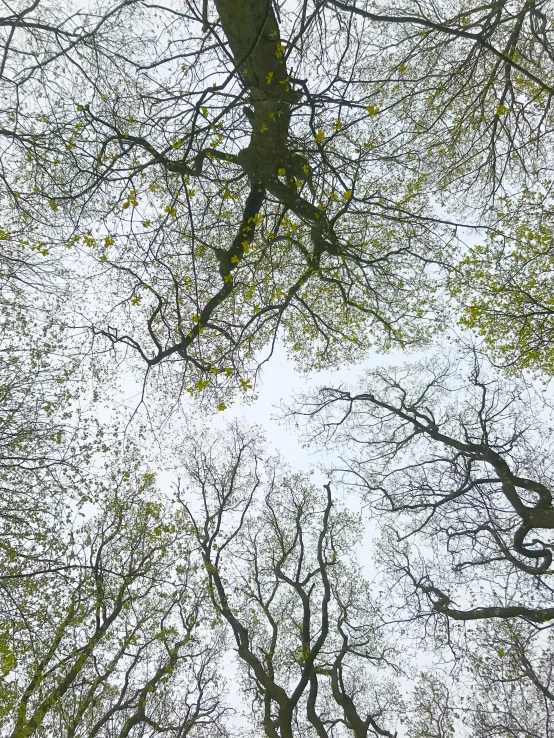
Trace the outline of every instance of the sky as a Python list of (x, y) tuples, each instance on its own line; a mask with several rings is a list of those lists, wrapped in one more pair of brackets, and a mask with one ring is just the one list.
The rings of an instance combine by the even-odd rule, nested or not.
[(273, 448), (281, 453), (293, 467), (307, 471), (325, 462), (316, 452), (304, 449), (289, 425), (279, 418), (282, 413), (279, 406), (292, 404), (295, 396), (314, 390), (323, 385), (336, 386), (342, 385), (351, 386), (356, 384), (367, 370), (381, 366), (403, 363), (409, 359), (416, 360), (421, 354), (415, 357), (399, 351), (392, 352), (386, 355), (372, 354), (364, 361), (356, 365), (333, 371), (312, 372), (308, 375), (299, 372), (292, 361), (288, 358), (284, 347), (278, 344), (272, 359), (263, 367), (260, 379), (255, 389), (256, 399), (242, 403), (238, 401), (231, 407), (210, 419), (209, 424), (215, 428), (223, 427), (225, 423), (242, 417), (247, 423), (261, 426)]

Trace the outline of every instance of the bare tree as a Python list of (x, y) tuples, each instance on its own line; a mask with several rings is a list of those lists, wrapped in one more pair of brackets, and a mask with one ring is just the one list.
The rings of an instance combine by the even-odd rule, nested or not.
[[(370, 372), (363, 383), (372, 390), (353, 394), (346, 390), (328, 388), (306, 403), (301, 412), (313, 414), (340, 447), (355, 451), (343, 468), (346, 483), (351, 484), (371, 503), (373, 512), (386, 515), (391, 555), (416, 592), (422, 594), (435, 611), (457, 620), (521, 617), (540, 624), (554, 618), (551, 583), (552, 541), (543, 535), (554, 527), (548, 419), (548, 408), (532, 401), (533, 389), (522, 382), (505, 382), (488, 376), (477, 353), (473, 353), (467, 379), (458, 367), (459, 357), (396, 370)], [(408, 547), (410, 540), (421, 542), (420, 575), (413, 572)], [(466, 609), (458, 608), (444, 587), (459, 591), (473, 603)], [(483, 593), (476, 590), (483, 582), (489, 583)], [(445, 585), (432, 582), (435, 574)], [(443, 566), (446, 555), (450, 562), (448, 569)]]
[(186, 463), (191, 491), (180, 490), (203, 557), (214, 609), (231, 628), (242, 669), (242, 687), (252, 710), (252, 732), (278, 738), (297, 736), (392, 736), (401, 701), (392, 677), (401, 670), (396, 666), (396, 647), (379, 633), (381, 614), (353, 554), (359, 534), (359, 520), (336, 502), (329, 485), (320, 493), (304, 476), (288, 473), (280, 460), (264, 464), (255, 436), (236, 427), (227, 429), (227, 439), (196, 445)]
[(368, 372), (358, 393), (341, 388), (327, 388), (304, 400), (296, 414), (309, 416), (313, 435), (336, 455), (329, 468), (347, 488), (361, 495), (381, 532), (375, 548), (385, 585), (393, 588), (392, 611), (419, 642), (419, 652), (433, 654), (430, 670), (417, 689), (408, 717), (409, 735), (442, 738), (453, 735), (525, 737), (552, 734), (552, 626), (554, 607), (552, 584), (552, 501), (550, 408), (526, 382), (493, 377), (475, 349), (468, 356), (458, 352), (440, 361), (436, 357), (421, 365)]

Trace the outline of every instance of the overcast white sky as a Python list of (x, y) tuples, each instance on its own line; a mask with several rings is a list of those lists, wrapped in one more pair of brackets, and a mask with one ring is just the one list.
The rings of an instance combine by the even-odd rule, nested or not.
[(285, 424), (277, 421), (276, 417), (279, 413), (279, 404), (291, 402), (295, 394), (304, 393), (323, 385), (337, 386), (342, 384), (353, 387), (365, 370), (386, 365), (403, 363), (409, 359), (414, 360), (419, 357), (398, 351), (386, 355), (374, 354), (358, 365), (333, 371), (310, 372), (309, 376), (299, 373), (292, 361), (288, 359), (284, 348), (278, 345), (273, 356), (268, 363), (264, 365), (261, 378), (256, 388), (257, 399), (246, 403), (237, 402), (225, 411), (214, 416), (209, 425), (216, 428), (235, 418), (244, 418), (248, 423), (259, 425), (263, 428), (267, 439), (273, 448), (281, 453), (292, 466), (304, 471), (317, 466), (321, 460), (315, 452), (311, 453), (302, 448), (295, 436)]

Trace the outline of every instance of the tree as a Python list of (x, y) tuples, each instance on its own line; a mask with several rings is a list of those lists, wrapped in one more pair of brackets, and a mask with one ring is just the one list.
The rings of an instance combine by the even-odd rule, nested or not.
[[(544, 539), (539, 531), (551, 531), (554, 525), (549, 436), (543, 432), (548, 416), (533, 399), (532, 389), (520, 382), (507, 382), (488, 376), (477, 353), (470, 355), (472, 365), (466, 379), (459, 370), (459, 355), (441, 363), (435, 359), (419, 366), (419, 372), (412, 366), (390, 371), (380, 370), (369, 373), (363, 383), (372, 389), (354, 394), (342, 389), (325, 388), (300, 411), (314, 416), (332, 440), (355, 453), (344, 465), (345, 482), (359, 491), (375, 511), (388, 516), (390, 553), (398, 570), (434, 610), (456, 620), (522, 617), (539, 624), (554, 619), (551, 590), (552, 541)], [(408, 540), (422, 540), (419, 574), (412, 572)], [(463, 591), (472, 604), (465, 610), (452, 606), (458, 595), (448, 594), (444, 588)], [(489, 582), (482, 594), (474, 590), (474, 582)], [(430, 574), (438, 566), (437, 575), (444, 584), (435, 586)], [(442, 559), (446, 555), (450, 561), (448, 575)]]
[(1, 722), (3, 734), (18, 738), (50, 735), (122, 738), (163, 733), (170, 736), (225, 736), (223, 719), (228, 709), (224, 702), (224, 685), (218, 670), (225, 641), (219, 628), (209, 629), (208, 595), (198, 575), (198, 565), (177, 514), (168, 504), (160, 503), (152, 472), (145, 472), (137, 459), (127, 454), (122, 467), (113, 465), (103, 476), (88, 477), (88, 497), (96, 505), (84, 521), (66, 497), (65, 514), (54, 531), (44, 531), (44, 537), (56, 536), (50, 548), (56, 555), (38, 569), (23, 547), (0, 560), (0, 612)]
[[(413, 583), (413, 570), (424, 561), (397, 562), (408, 549), (394, 536), (388, 551), (384, 537), (377, 541), (377, 555), (390, 571), (368, 584), (354, 557), (362, 520), (340, 506), (328, 483), (321, 494), (301, 475), (291, 475), (280, 459), (265, 460), (256, 432), (233, 427), (217, 438), (194, 444), (185, 461), (187, 488), (181, 487), (180, 498), (188, 514), (204, 561), (214, 610), (231, 628), (242, 669), (241, 686), (251, 708), (250, 733), (274, 736), (394, 735), (394, 720), (411, 738), (443, 738), (492, 735), (522, 738), (549, 735), (552, 710), (552, 648), (550, 623), (543, 623), (537, 611), (513, 612), (470, 610), (478, 619), (462, 617), (451, 606), (428, 609), (416, 594), (427, 593), (431, 575)], [(447, 579), (445, 551), (438, 550), (435, 534), (419, 527), (418, 551), (429, 549), (437, 568), (434, 575)], [(503, 574), (488, 566), (485, 574), (473, 579), (482, 597), (494, 597)], [(505, 576), (505, 597), (511, 588), (525, 595), (533, 588)], [(399, 697), (403, 677), (414, 681), (415, 689), (404, 688), (406, 702)], [(414, 674), (426, 653), (426, 670), (417, 681)], [(470, 588), (458, 576), (456, 596)], [(390, 489), (397, 490), (401, 476), (390, 476)], [(398, 590), (399, 575), (404, 577), (405, 590)], [(550, 596), (544, 581), (542, 598)], [(351, 412), (359, 420), (360, 409)]]
[[(186, 391), (224, 410), (234, 395), (252, 390), (257, 371), (282, 339), (303, 369), (350, 364), (369, 350), (421, 345), (455, 317), (445, 301), (455, 294), (462, 325), (482, 332), (495, 359), (518, 369), (550, 371), (550, 208), (553, 35), (549, 2), (404, 3), (400, 11), (380, 2), (273, 3), (268, 0), (224, 0), (153, 5), (140, 1), (95, 0), (84, 9), (17, 0), (0, 17), (3, 52), (0, 64), (1, 329), (0, 362), (0, 573), (6, 623), (1, 634), (6, 726), (16, 736), (216, 733), (226, 711), (216, 678), (222, 626), (234, 637), (256, 725), (273, 737), (391, 734), (400, 710), (413, 736), (445, 736), (458, 729), (456, 679), (473, 699), (464, 713), (474, 734), (548, 735), (552, 692), (548, 630), (554, 618), (550, 584), (554, 519), (545, 419), (521, 401), (529, 386), (489, 381), (476, 357), (467, 391), (452, 367), (423, 367), (421, 377), (376, 373), (370, 391), (330, 390), (309, 407), (353, 453), (339, 483), (362, 494), (383, 531), (377, 545), (380, 573), (370, 587), (354, 559), (361, 525), (335, 501), (335, 481), (322, 492), (262, 454), (249, 433), (230, 429), (230, 445), (193, 443), (185, 473), (201, 504), (180, 489), (185, 512), (159, 505), (149, 471), (125, 468), (130, 450), (93, 416), (102, 371), (126, 376), (131, 368), (172, 399), (155, 410), (166, 418)], [(408, 662), (404, 627), (425, 654), (442, 662), (420, 681), (411, 707), (400, 706), (397, 645)], [(487, 244), (467, 250), (464, 227)], [(140, 445), (168, 440), (141, 429)]]
[(394, 722), (403, 707), (393, 677), (402, 672), (396, 663), (396, 646), (379, 632), (382, 617), (376, 600), (355, 559), (355, 545), (360, 536), (359, 520), (336, 502), (329, 484), (320, 492), (303, 475), (291, 474), (279, 459), (264, 460), (254, 433), (235, 427), (227, 430), (227, 437), (194, 444), (185, 463), (190, 489), (179, 494), (194, 531), (207, 573), (213, 607), (219, 618), (227, 623), (233, 635), (242, 672), (241, 685), (252, 711), (251, 733), (275, 738), (352, 735), (358, 738), (375, 735), (394, 738)]
[(476, 736), (541, 736), (551, 731), (553, 702), (552, 683), (552, 630), (544, 632), (513, 620), (507, 623), (495, 621), (477, 630), (472, 648), (473, 667), (471, 671), (474, 708), (468, 721)]
[[(485, 737), (538, 738), (551, 733), (552, 715), (552, 695), (549, 689), (552, 677), (552, 652), (551, 631), (542, 631), (521, 621), (490, 620), (471, 625), (461, 638), (460, 628), (452, 627), (448, 647), (444, 651), (438, 665), (427, 669), (416, 682), (408, 708), (408, 737), (415, 738)], [(436, 644), (432, 636), (427, 642), (436, 651)]]
[(510, 5), (494, 2), (482, 4), (404, 3), (401, 9), (391, 9), (389, 5), (350, 4), (341, 0), (330, 0), (333, 6), (369, 21), (370, 27), (389, 30), (393, 39), (387, 56), (381, 56), (379, 70), (387, 82), (396, 81), (391, 100), (403, 129), (409, 131), (405, 138), (411, 157), (436, 176), (436, 191), (441, 199), (455, 198), (463, 209), (469, 202), (481, 212), (494, 199), (494, 195), (537, 177), (543, 165), (547, 171), (551, 166), (551, 148), (548, 141), (552, 126), (551, 111), (552, 85), (544, 73), (552, 62), (552, 32), (549, 26), (550, 4), (521, 2)]
[(434, 654), (442, 669), (425, 675), (414, 697), (413, 735), (443, 738), (452, 735), (537, 736), (551, 733), (552, 708), (551, 629), (554, 613), (551, 578), (553, 519), (549, 409), (523, 381), (501, 380), (489, 374), (482, 357), (474, 350), (462, 366), (460, 352), (440, 362), (435, 358), (419, 365), (367, 373), (357, 393), (341, 388), (323, 388), (318, 395), (305, 399), (297, 413), (312, 418), (313, 435), (340, 456), (329, 468), (347, 488), (361, 495), (381, 533), (375, 550), (385, 582), (395, 582), (397, 619), (409, 623), (422, 651)]
[(498, 363), (512, 372), (531, 370), (549, 378), (554, 373), (552, 316), (554, 304), (550, 276), (552, 268), (552, 207), (549, 182), (538, 192), (525, 191), (520, 197), (506, 197), (499, 204), (496, 224), (484, 242), (471, 249), (460, 262), (451, 279), (451, 292), (463, 306), (459, 323), (464, 327), (474, 329), (483, 337), (487, 350)]
[[(305, 368), (351, 361), (370, 347), (418, 343), (443, 323), (437, 302), (444, 279), (436, 266), (450, 263), (457, 223), (437, 217), (434, 201), (454, 202), (459, 193), (482, 206), (499, 189), (536, 176), (538, 161), (549, 167), (551, 35), (543, 2), (466, 7), (406, 5), (402, 12), (335, 1), (286, 7), (250, 0), (223, 0), (215, 5), (152, 7), (136, 2), (101, 4), (57, 22), (37, 3), (6, 18), (4, 28), (20, 43), (8, 47), (5, 85), (13, 103), (6, 122), (8, 198), (19, 223), (34, 225), (31, 243), (54, 252), (76, 253), (79, 263), (73, 277), (89, 277), (74, 307), (96, 334), (152, 370), (163, 363), (180, 367), (172, 376), (171, 391), (196, 393), (216, 384), (249, 390), (261, 349), (283, 338)], [(470, 225), (486, 225), (486, 219), (472, 217)]]
[(33, 558), (40, 570), (42, 558), (49, 559), (53, 554), (49, 547), (56, 542), (55, 532), (71, 498), (76, 505), (87, 497), (83, 480), (83, 469), (112, 433), (100, 427), (91, 409), (80, 403), (84, 394), (74, 356), (57, 353), (63, 344), (54, 348), (57, 338), (64, 339), (53, 325), (46, 328), (43, 335), (34, 333), (33, 316), (7, 307), (0, 319), (0, 560), (25, 553), (29, 567)]
[[(32, 561), (41, 570), (43, 561), (55, 556), (50, 546), (56, 547), (56, 532), (70, 505), (78, 506), (88, 502), (91, 464), (96, 454), (106, 452), (117, 442), (117, 423), (99, 423), (98, 365), (92, 371), (86, 356), (80, 355), (79, 341), (56, 319), (56, 310), (63, 301), (59, 283), (41, 264), (35, 273), (32, 258), (19, 269), (6, 275), (0, 291), (0, 558), (26, 555), (26, 571), (32, 571)], [(38, 277), (36, 284), (27, 282), (27, 277)]]
[(423, 673), (416, 687), (413, 702), (414, 718), (409, 735), (418, 738), (448, 738), (455, 735), (453, 716), (452, 694), (447, 682), (433, 674)]

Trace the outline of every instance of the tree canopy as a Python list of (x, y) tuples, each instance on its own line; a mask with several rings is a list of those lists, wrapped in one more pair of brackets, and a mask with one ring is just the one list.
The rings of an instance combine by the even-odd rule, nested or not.
[[(194, 393), (217, 383), (248, 389), (261, 349), (283, 339), (306, 369), (359, 358), (368, 347), (417, 344), (443, 325), (440, 303), (442, 269), (455, 266), (459, 225), (490, 227), (486, 209), (502, 192), (545, 177), (549, 167), (551, 30), (541, 5), (522, 3), (518, 11), (500, 3), (470, 8), (405, 6), (400, 14), (334, 2), (278, 8), (269, 2), (234, 2), (153, 6), (141, 2), (107, 3), (81, 10), (68, 6), (61, 20), (57, 9), (37, 2), (5, 16), (6, 50), (2, 76), (6, 106), (3, 125), (4, 197), (7, 212), (3, 238), (16, 250), (31, 249), (71, 264), (71, 280), (86, 278), (72, 306), (98, 338), (123, 349), (150, 369), (162, 363), (185, 365), (184, 388)], [(453, 213), (446, 217), (436, 214), (438, 202)]]
[[(271, 738), (451, 738), (544, 738), (553, 734), (553, 557), (552, 401), (554, 292), (551, 285), (554, 56), (554, 7), (549, 0), (404, 2), (398, 7), (384, 0), (213, 0), (89, 0), (14, 0), (0, 10), (0, 732), (11, 738), (112, 738), (264, 736)], [(264, 441), (262, 430), (235, 419), (223, 425), (227, 408), (253, 396), (266, 364), (281, 345), (303, 374), (339, 370), (322, 388), (287, 401), (282, 420), (319, 462), (317, 477), (294, 469)], [(407, 364), (393, 368), (387, 358), (346, 385), (342, 371), (392, 351), (405, 351)]]

